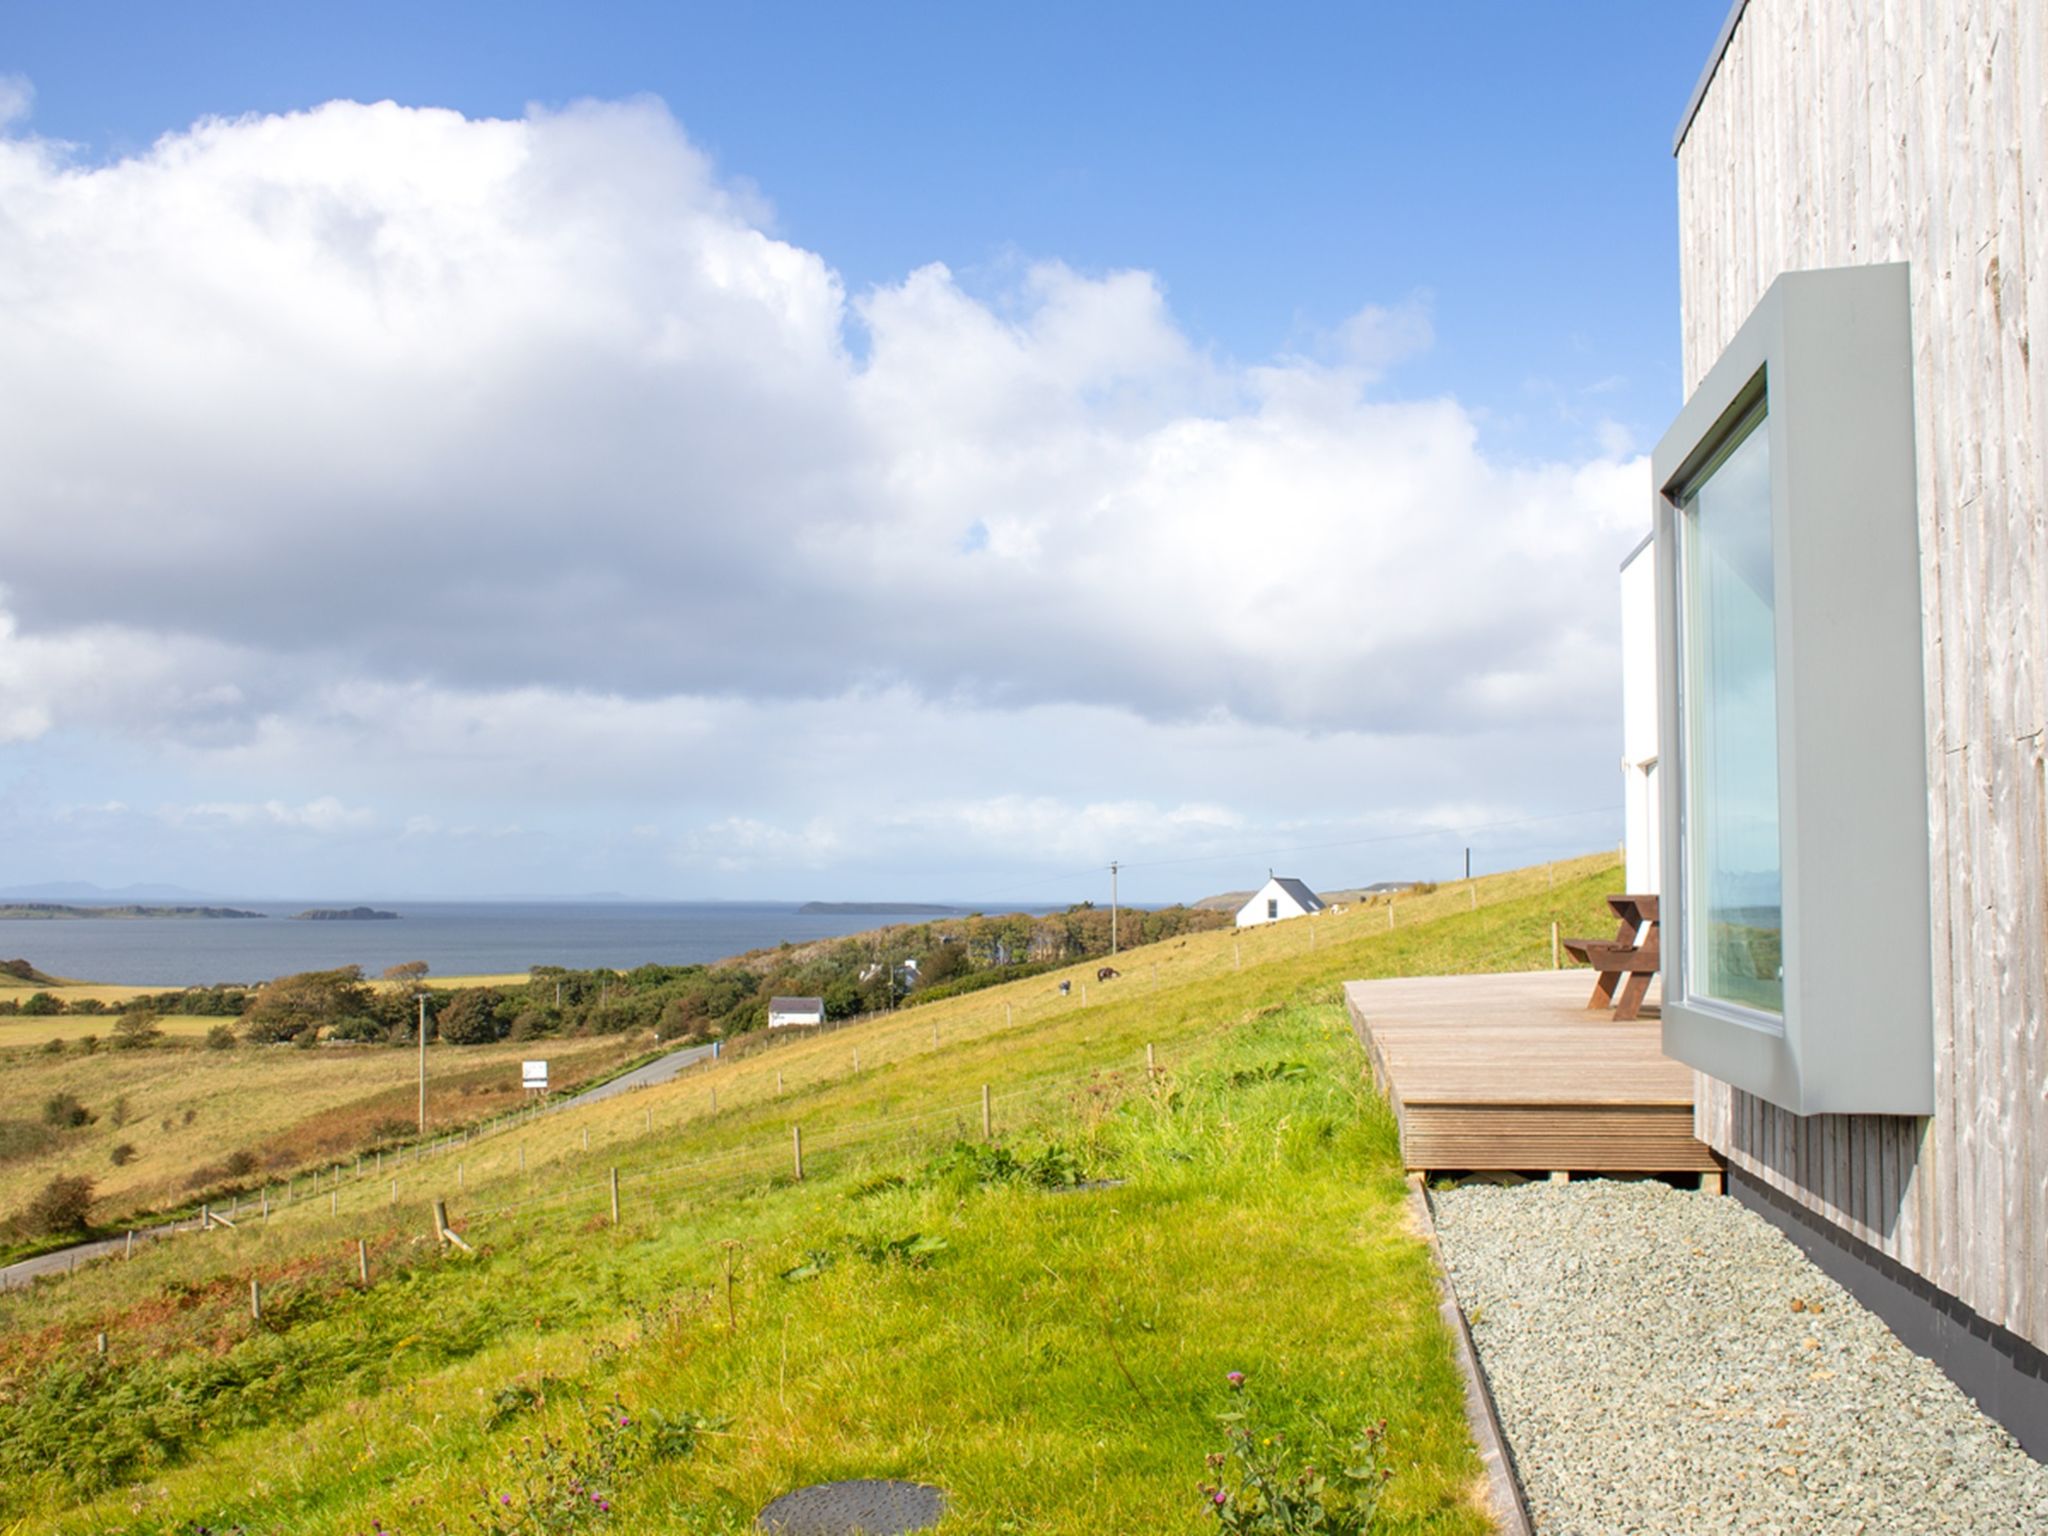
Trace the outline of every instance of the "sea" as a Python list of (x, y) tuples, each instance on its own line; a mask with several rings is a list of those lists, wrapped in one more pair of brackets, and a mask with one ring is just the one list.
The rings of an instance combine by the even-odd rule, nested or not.
[[(627, 969), (646, 963), (703, 964), (758, 948), (848, 935), (896, 923), (921, 921), (929, 914), (801, 913), (793, 902), (303, 901), (281, 902), (207, 898), (207, 904), (260, 912), (263, 918), (0, 919), (0, 959), (24, 958), (45, 974), (98, 982), (169, 987), (257, 982), (294, 972), (357, 965), (371, 978), (393, 964), (425, 960), (431, 976), (519, 973), (535, 965)], [(361, 903), (400, 914), (389, 920), (295, 920), (293, 914), (317, 907), (352, 907)]]

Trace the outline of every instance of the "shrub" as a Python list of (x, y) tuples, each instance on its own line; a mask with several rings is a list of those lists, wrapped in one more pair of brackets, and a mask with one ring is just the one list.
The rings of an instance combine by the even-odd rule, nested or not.
[(205, 1047), (210, 1050), (232, 1050), (237, 1042), (232, 1027), (224, 1023), (217, 1023), (208, 1028), (204, 1041)]
[(74, 1094), (60, 1091), (49, 1096), (43, 1104), (42, 1115), (45, 1124), (66, 1128), (77, 1128), (91, 1123), (96, 1117)]
[(128, 1142), (122, 1142), (114, 1147), (109, 1155), (114, 1166), (119, 1167), (125, 1166), (138, 1155), (137, 1150), (133, 1144)]
[(94, 1034), (87, 1034), (79, 1037), (76, 1042), (80, 1054), (89, 1055), (97, 1053), (100, 1038)]
[(65, 1049), (65, 1042), (57, 1037), (45, 1042), (40, 1049), (45, 1055), (62, 1055)]
[(123, 1013), (113, 1027), (112, 1046), (118, 1050), (149, 1048), (163, 1038), (156, 1013), (145, 1011)]
[(64, 1005), (47, 991), (38, 991), (20, 1003), (20, 1011), (22, 1015), (45, 1016), (55, 1015), (64, 1011)]
[(225, 1167), (231, 1177), (245, 1177), (258, 1171), (261, 1166), (260, 1158), (254, 1153), (246, 1149), (237, 1151), (228, 1158)]
[(60, 1175), (51, 1179), (15, 1218), (15, 1227), (26, 1236), (39, 1237), (87, 1231), (88, 1217), (94, 1194), (94, 1183), (89, 1177)]
[(125, 1126), (131, 1118), (131, 1109), (129, 1101), (124, 1094), (116, 1098), (110, 1110), (111, 1123), (117, 1128)]
[(435, 1021), (439, 1038), (457, 1045), (490, 1044), (501, 1038), (502, 1032), (497, 1010), (498, 994), (488, 989), (463, 989), (456, 992), (439, 1011)]

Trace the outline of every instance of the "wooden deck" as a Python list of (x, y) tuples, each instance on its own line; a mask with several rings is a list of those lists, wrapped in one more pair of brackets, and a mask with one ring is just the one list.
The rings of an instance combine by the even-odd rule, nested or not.
[(1704, 1174), (1718, 1179), (1719, 1163), (1693, 1135), (1693, 1073), (1662, 1054), (1656, 1010), (1625, 1024), (1585, 1007), (1592, 974), (1574, 971), (1348, 982), (1344, 993), (1352, 1022), (1399, 1123), (1403, 1160), (1412, 1171), (1464, 1172)]

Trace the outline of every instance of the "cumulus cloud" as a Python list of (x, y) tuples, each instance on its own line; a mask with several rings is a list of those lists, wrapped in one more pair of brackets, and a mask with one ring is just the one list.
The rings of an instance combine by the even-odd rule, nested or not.
[(732, 696), (826, 699), (877, 686), (1004, 705), (1081, 701), (1175, 719), (1213, 709), (1313, 729), (1490, 726), (1583, 709), (1585, 669), (1611, 670), (1605, 610), (1589, 619), (1585, 575), (1642, 515), (1640, 463), (1494, 464), (1457, 401), (1382, 399), (1373, 377), (1430, 340), (1427, 301), (1363, 308), (1339, 329), (1337, 358), (1240, 367), (1216, 360), (1178, 329), (1156, 277), (1037, 264), (997, 299), (974, 297), (941, 265), (851, 298), (824, 258), (768, 234), (757, 200), (735, 194), (659, 103), (636, 100), (490, 122), (387, 103), (201, 123), (111, 165), (83, 165), (34, 136), (0, 140), (0, 528), (14, 631), (0, 633), (0, 730), (31, 737), (71, 707), (76, 676), (176, 679), (154, 716), (193, 732), (314, 707), (338, 686), (429, 687), (516, 700), (521, 689), (578, 690), (623, 700)]

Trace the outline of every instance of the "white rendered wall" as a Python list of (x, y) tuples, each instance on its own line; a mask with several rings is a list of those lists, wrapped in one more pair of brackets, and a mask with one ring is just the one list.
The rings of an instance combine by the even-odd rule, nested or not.
[(1662, 867), (1659, 757), (1654, 546), (1644, 545), (1622, 566), (1620, 580), (1623, 706), (1623, 755), (1626, 870), (1626, 889), (1633, 893), (1655, 893), (1661, 890)]

